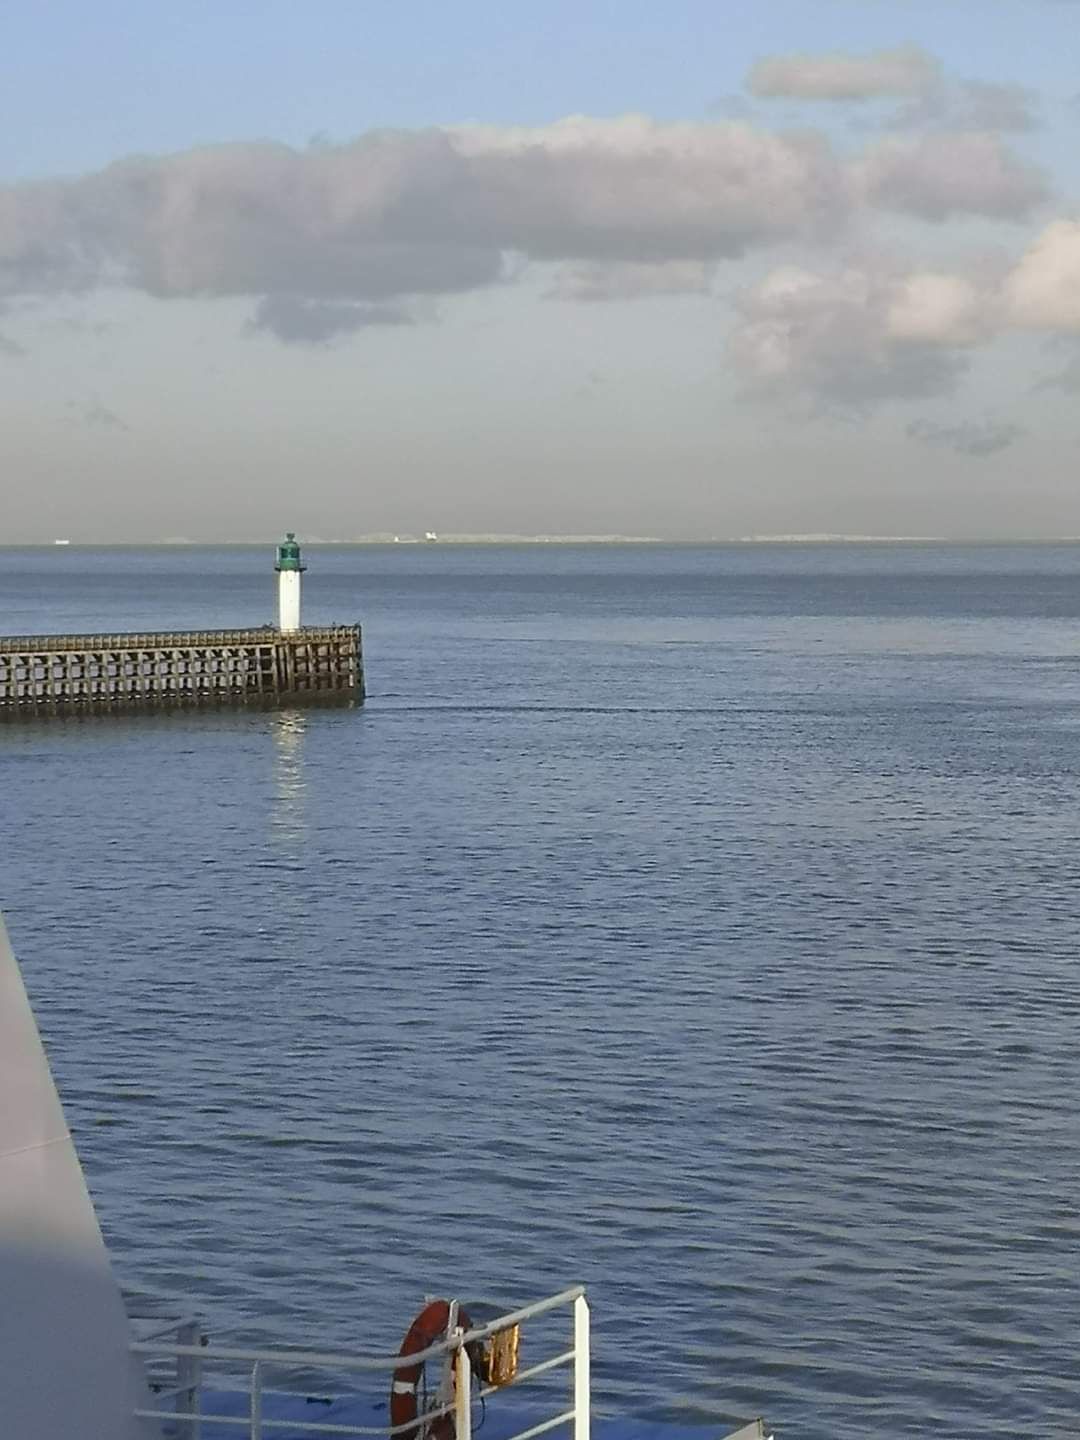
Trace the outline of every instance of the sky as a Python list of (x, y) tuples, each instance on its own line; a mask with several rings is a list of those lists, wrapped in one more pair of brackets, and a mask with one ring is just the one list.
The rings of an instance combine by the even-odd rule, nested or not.
[(0, 482), (7, 543), (262, 540), (284, 530), (332, 540), (399, 534), (627, 535), (686, 540), (815, 533), (997, 539), (1080, 536), (1080, 0), (664, 0), (502, 0), (137, 3), (44, 0), (7, 16), (0, 107)]

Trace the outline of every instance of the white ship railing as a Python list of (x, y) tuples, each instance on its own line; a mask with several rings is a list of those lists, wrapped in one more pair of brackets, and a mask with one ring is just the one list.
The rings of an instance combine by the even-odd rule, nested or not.
[[(255, 1350), (211, 1345), (194, 1321), (171, 1322), (132, 1344), (132, 1351), (143, 1359), (158, 1407), (136, 1409), (136, 1416), (173, 1423), (178, 1440), (199, 1440), (203, 1418), (216, 1427), (231, 1427), (255, 1440), (272, 1440), (276, 1432), (301, 1430), (314, 1436), (393, 1436), (417, 1432), (441, 1416), (454, 1415), (457, 1440), (472, 1440), (472, 1404), (564, 1366), (571, 1371), (570, 1405), (553, 1416), (512, 1435), (507, 1440), (530, 1440), (566, 1424), (572, 1427), (572, 1440), (590, 1440), (590, 1316), (583, 1286), (577, 1286), (466, 1331), (461, 1329), (404, 1360), (401, 1355), (365, 1357), (289, 1349)], [(403, 1425), (369, 1426), (270, 1418), (263, 1414), (265, 1396), (311, 1394), (310, 1386), (302, 1392), (271, 1389), (266, 1382), (267, 1375), (305, 1368), (334, 1374), (387, 1372), (441, 1358), (453, 1367), (454, 1399)], [(473, 1392), (473, 1367), (468, 1347), (562, 1307), (571, 1311), (570, 1347), (517, 1373), (508, 1384), (483, 1386)], [(246, 1367), (247, 1416), (202, 1415), (201, 1400), (208, 1371), (230, 1371), (235, 1391), (236, 1369)]]

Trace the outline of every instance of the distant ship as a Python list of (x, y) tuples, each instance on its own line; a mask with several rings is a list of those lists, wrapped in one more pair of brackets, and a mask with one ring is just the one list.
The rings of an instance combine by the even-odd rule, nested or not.
[(432, 531), (426, 531), (424, 535), (425, 542), (438, 542), (438, 536), (436, 532)]
[(55, 539), (53, 543), (57, 546), (67, 546), (71, 543), (69, 539)]

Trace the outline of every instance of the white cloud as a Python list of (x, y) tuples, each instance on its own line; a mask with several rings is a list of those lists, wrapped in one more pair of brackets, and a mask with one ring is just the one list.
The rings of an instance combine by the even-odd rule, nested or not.
[(1062, 333), (1080, 333), (1080, 220), (1062, 220), (1048, 225), (1023, 256), (1006, 281), (1005, 299), (1010, 323), (1021, 328), (1030, 328)]
[[(768, 393), (803, 397), (813, 404), (858, 407), (873, 401), (950, 390), (967, 365), (967, 354), (1012, 331), (1037, 330), (1052, 336), (1080, 337), (1080, 220), (1058, 220), (1047, 226), (1015, 264), (1002, 270), (974, 256), (963, 273), (931, 268), (902, 269), (879, 259), (821, 273), (787, 266), (774, 270), (736, 299), (738, 319), (729, 344), (732, 362), (751, 388)], [(970, 453), (991, 453), (998, 431), (965, 434)], [(916, 437), (934, 443), (961, 442), (936, 428)], [(1053, 382), (1072, 389), (1077, 374), (1075, 363)]]
[(944, 345), (965, 346), (979, 343), (993, 333), (996, 307), (991, 301), (986, 290), (970, 278), (944, 272), (923, 271), (909, 274), (895, 281), (884, 311), (884, 324), (887, 335), (898, 341)]
[(875, 145), (845, 169), (822, 136), (780, 133), (734, 122), (661, 123), (634, 114), (613, 120), (577, 116), (546, 126), (371, 132), (346, 145), (319, 144), (302, 151), (274, 144), (232, 144), (124, 161), (80, 180), (0, 187), (0, 295), (45, 294), (121, 283), (158, 296), (252, 295), (294, 308), (275, 330), (357, 329), (366, 312), (315, 312), (313, 305), (383, 304), (411, 296), (449, 294), (506, 280), (506, 256), (568, 263), (555, 292), (581, 300), (706, 290), (711, 264), (782, 242), (823, 241), (843, 234), (859, 205), (879, 206), (938, 221), (956, 213), (1020, 216), (1047, 193), (1042, 178), (987, 133), (891, 138)]
[[(550, 294), (581, 302), (709, 292), (717, 262), (771, 246), (823, 244), (850, 237), (877, 207), (938, 222), (960, 213), (1017, 219), (1047, 195), (1043, 177), (987, 132), (929, 134), (881, 139), (848, 166), (841, 165), (821, 135), (776, 133), (741, 122), (662, 123), (634, 115), (609, 120), (578, 116), (541, 127), (468, 127), (368, 133), (352, 143), (297, 150), (278, 144), (236, 144), (124, 161), (81, 179), (0, 187), (0, 296), (43, 295), (121, 284), (158, 296), (251, 296), (258, 304), (252, 325), (291, 342), (321, 343), (368, 326), (410, 323), (417, 299), (509, 282), (513, 259), (563, 263)], [(877, 262), (825, 272), (781, 269), (743, 297), (732, 351), (754, 382), (862, 399), (949, 385), (965, 362), (961, 353), (1005, 325), (1080, 330), (1077, 222), (1059, 221), (1025, 255), (1004, 290), (977, 274), (953, 274), (937, 264), (899, 268)]]
[(967, 364), (960, 353), (971, 341), (975, 298), (948, 277), (931, 272), (896, 274), (883, 264), (850, 266), (827, 274), (790, 267), (775, 270), (737, 299), (739, 319), (731, 338), (731, 355), (736, 367), (755, 391), (800, 397), (825, 408), (858, 409), (880, 400), (933, 395), (951, 387)]
[(925, 51), (916, 47), (902, 47), (858, 56), (839, 52), (820, 54), (805, 53), (770, 57), (759, 61), (752, 67), (747, 78), (747, 88), (761, 98), (785, 98), (821, 101), (859, 101), (882, 97), (919, 95), (936, 83), (940, 72), (937, 62)]

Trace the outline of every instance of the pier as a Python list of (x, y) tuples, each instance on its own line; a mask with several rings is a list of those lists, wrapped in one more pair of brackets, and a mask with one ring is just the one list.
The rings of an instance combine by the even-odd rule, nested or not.
[(360, 704), (365, 699), (361, 627), (357, 625), (305, 626), (300, 625), (300, 552), (292, 534), (278, 549), (279, 626), (229, 630), (0, 637), (0, 720), (41, 715), (252, 705), (268, 707), (323, 703)]
[(46, 636), (0, 638), (0, 719), (43, 713), (70, 713), (241, 704), (286, 705), (327, 701), (363, 701), (362, 644), (360, 626), (306, 627), (285, 635), (272, 629), (164, 633)]

